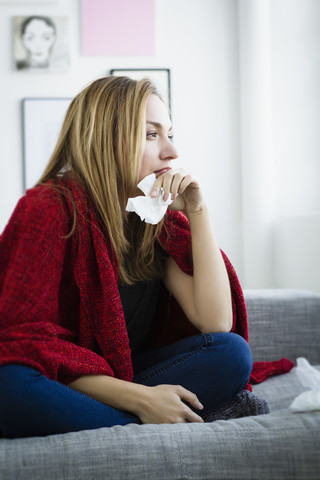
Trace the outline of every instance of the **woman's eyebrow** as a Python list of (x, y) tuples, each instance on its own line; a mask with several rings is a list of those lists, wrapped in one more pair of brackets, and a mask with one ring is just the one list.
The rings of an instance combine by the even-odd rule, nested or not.
[[(164, 125), (163, 125), (158, 122), (151, 121), (147, 120), (146, 123), (149, 124), (150, 124), (157, 128), (163, 128), (164, 130)], [(168, 130), (168, 131), (172, 130), (172, 126), (170, 126)]]

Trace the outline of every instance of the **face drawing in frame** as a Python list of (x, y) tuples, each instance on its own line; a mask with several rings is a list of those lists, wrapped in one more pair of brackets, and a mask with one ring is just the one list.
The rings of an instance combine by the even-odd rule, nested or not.
[(17, 67), (19, 70), (24, 69), (49, 69), (51, 52), (56, 40), (56, 26), (50, 17), (32, 16), (33, 17), (28, 17), (22, 22), (20, 31), (21, 39), (21, 43), (26, 53), (26, 59), (17, 62)]

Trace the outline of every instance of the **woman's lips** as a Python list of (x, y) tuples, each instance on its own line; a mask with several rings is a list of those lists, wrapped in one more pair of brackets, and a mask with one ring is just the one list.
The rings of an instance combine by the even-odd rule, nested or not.
[(162, 169), (154, 172), (157, 178), (161, 175), (165, 173), (171, 169), (171, 167), (166, 167)]

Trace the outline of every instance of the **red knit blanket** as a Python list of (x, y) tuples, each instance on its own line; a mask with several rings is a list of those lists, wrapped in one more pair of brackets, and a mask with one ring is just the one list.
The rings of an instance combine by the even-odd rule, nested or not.
[[(67, 383), (85, 374), (104, 374), (131, 381), (133, 376), (130, 350), (124, 316), (117, 284), (118, 266), (114, 252), (102, 232), (93, 209), (90, 205), (84, 192), (73, 185), (72, 189), (78, 212), (79, 232), (66, 239), (72, 224), (72, 204), (46, 185), (32, 189), (20, 200), (0, 240), (0, 364), (16, 363), (31, 366), (50, 378)], [(187, 220), (181, 212), (167, 212), (166, 225), (159, 239), (162, 246), (186, 273), (192, 273), (190, 258), (190, 233)], [(163, 317), (156, 327), (158, 345), (170, 342), (196, 332), (195, 328), (189, 323), (174, 300), (164, 291), (159, 310)], [(231, 285), (234, 317), (233, 331), (241, 335), (248, 341), (248, 328), (246, 308), (242, 290), (236, 274), (227, 257), (223, 254)], [(284, 373), (294, 366), (287, 362), (275, 365), (272, 361), (259, 366), (260, 379), (275, 373)], [(253, 374), (258, 371), (256, 364)]]

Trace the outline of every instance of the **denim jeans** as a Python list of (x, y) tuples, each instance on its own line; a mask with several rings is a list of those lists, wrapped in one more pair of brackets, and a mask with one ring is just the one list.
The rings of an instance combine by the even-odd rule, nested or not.
[[(167, 346), (148, 352), (133, 356), (134, 382), (150, 386), (165, 384), (181, 385), (196, 394), (205, 408), (196, 412), (201, 416), (213, 411), (231, 399), (246, 386), (252, 367), (252, 358), (250, 349), (246, 341), (235, 333), (216, 333), (196, 335)], [(132, 413), (119, 410), (97, 401), (56, 381), (51, 380), (32, 368), (21, 365), (10, 364), (0, 367), (0, 429), (3, 436), (10, 438), (56, 434), (133, 423), (141, 423), (139, 418)]]

